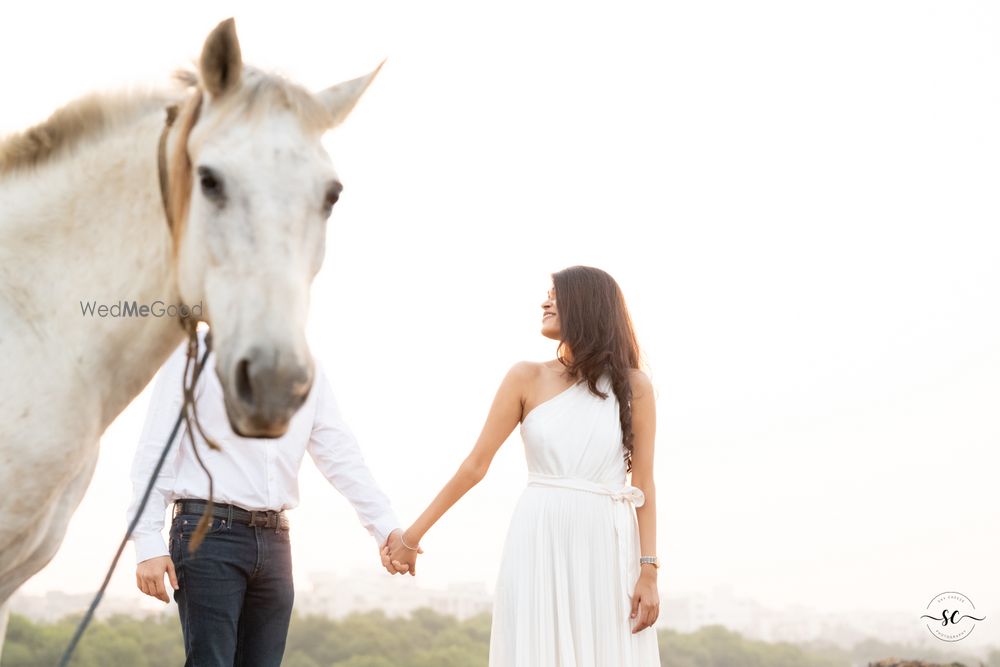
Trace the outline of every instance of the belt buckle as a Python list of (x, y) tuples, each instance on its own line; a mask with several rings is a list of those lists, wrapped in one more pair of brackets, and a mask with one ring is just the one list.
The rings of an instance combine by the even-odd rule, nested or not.
[[(277, 512), (270, 510), (250, 510), (251, 517), (250, 522), (250, 526), (257, 526), (265, 528), (273, 528), (278, 526), (279, 521)], [(259, 524), (257, 519), (263, 520)]]

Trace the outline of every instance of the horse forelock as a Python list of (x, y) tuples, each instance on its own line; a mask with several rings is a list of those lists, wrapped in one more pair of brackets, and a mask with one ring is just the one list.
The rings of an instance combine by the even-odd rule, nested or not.
[(226, 116), (233, 114), (245, 121), (256, 122), (265, 121), (276, 112), (286, 111), (291, 113), (302, 125), (304, 129), (311, 133), (322, 133), (332, 125), (332, 117), (326, 106), (310, 91), (276, 73), (265, 72), (250, 66), (246, 66), (239, 87), (218, 101)]

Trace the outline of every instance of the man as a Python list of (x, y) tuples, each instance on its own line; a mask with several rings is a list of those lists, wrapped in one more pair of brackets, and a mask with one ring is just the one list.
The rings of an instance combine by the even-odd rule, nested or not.
[[(214, 355), (210, 355), (195, 391), (198, 416), (205, 432), (222, 450), (211, 450), (194, 428), (200, 456), (213, 477), (215, 509), (208, 532), (198, 550), (190, 554), (189, 542), (201, 517), (209, 491), (208, 477), (198, 462), (183, 424), (132, 536), (137, 558), (136, 583), (144, 593), (169, 603), (163, 577), (168, 576), (178, 606), (188, 664), (200, 667), (244, 665), (279, 666), (283, 655), (294, 596), (288, 523), (284, 511), (298, 505), (298, 470), (306, 450), (329, 482), (352, 503), (362, 524), (376, 539), (383, 565), (389, 573), (412, 572), (416, 550), (397, 569), (382, 550), (398, 546), (401, 532), (389, 501), (371, 476), (354, 436), (342, 420), (325, 374), (317, 362), (314, 384), (307, 399), (292, 420), (285, 436), (273, 439), (242, 438), (231, 430), (225, 412), (222, 390), (213, 368)], [(154, 386), (146, 420), (132, 467), (133, 496), (127, 519), (132, 520), (165, 442), (183, 403), (182, 383), (187, 347), (186, 340), (164, 364)], [(168, 546), (161, 537), (165, 508), (174, 503)], [(204, 331), (198, 335), (204, 345)]]

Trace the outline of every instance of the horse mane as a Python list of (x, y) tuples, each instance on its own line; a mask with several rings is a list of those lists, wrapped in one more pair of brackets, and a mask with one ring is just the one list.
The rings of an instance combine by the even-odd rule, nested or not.
[(42, 165), (68, 153), (74, 148), (86, 142), (103, 136), (115, 129), (124, 126), (157, 109), (163, 109), (176, 100), (176, 96), (160, 91), (134, 89), (121, 92), (88, 94), (68, 103), (55, 111), (44, 121), (21, 132), (15, 133), (0, 140), (0, 176)]
[[(120, 92), (90, 93), (66, 104), (41, 123), (0, 140), (0, 176), (48, 163), (87, 141), (99, 138), (152, 112), (180, 102), (181, 93), (136, 89)], [(223, 104), (244, 117), (259, 119), (276, 107), (290, 111), (310, 130), (321, 132), (331, 126), (330, 112), (310, 91), (278, 75), (245, 66), (242, 85), (222, 100)], [(199, 86), (198, 73), (188, 70), (177, 70), (173, 76), (175, 82), (185, 87)]]

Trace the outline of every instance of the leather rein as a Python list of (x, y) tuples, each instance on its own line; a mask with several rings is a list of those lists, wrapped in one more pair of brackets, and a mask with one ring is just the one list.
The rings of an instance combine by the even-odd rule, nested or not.
[[(186, 315), (178, 315), (178, 323), (188, 336), (188, 345), (183, 382), (184, 402), (181, 409), (190, 443), (200, 466), (205, 471), (209, 481), (209, 496), (206, 509), (190, 542), (191, 552), (197, 550), (210, 524), (213, 507), (213, 480), (200, 455), (193, 433), (194, 426), (211, 449), (219, 450), (217, 443), (205, 433), (198, 417), (194, 389), (205, 362), (212, 349), (210, 331), (205, 335), (206, 352), (199, 363), (198, 352), (197, 319)], [(166, 109), (165, 123), (158, 142), (157, 153), (157, 164), (161, 197), (168, 227), (176, 243), (175, 221), (171, 205), (167, 144), (169, 133), (180, 113), (178, 104), (171, 104)], [(190, 112), (193, 116), (188, 124), (188, 129), (194, 125), (200, 112), (203, 96), (198, 89)], [(186, 144), (187, 136), (182, 136), (180, 149), (184, 154), (176, 158), (187, 161), (189, 169), (190, 161)], [(193, 371), (189, 382), (189, 371), (193, 364)]]

